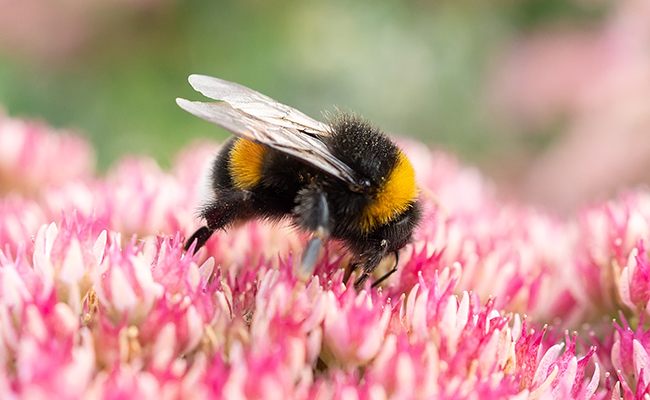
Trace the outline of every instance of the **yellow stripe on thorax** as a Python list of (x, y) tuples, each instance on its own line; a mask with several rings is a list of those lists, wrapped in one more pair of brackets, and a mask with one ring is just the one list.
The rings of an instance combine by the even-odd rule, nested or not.
[(395, 166), (383, 183), (378, 191), (372, 204), (366, 208), (360, 217), (360, 222), (363, 229), (367, 232), (377, 227), (385, 224), (389, 222), (398, 215), (407, 210), (410, 205), (414, 202), (418, 194), (418, 190), (415, 179), (415, 172), (410, 162), (402, 151), (400, 150), (398, 154), (398, 159)]
[(262, 176), (262, 171), (264, 159), (267, 149), (263, 146), (253, 142), (244, 139), (238, 138), (235, 142), (231, 151), (229, 162), (231, 178), (235, 187), (244, 190), (250, 189), (258, 184)]

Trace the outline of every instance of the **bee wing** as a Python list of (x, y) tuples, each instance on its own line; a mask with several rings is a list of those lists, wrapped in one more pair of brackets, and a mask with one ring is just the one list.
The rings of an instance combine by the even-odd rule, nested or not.
[(206, 97), (228, 103), (232, 108), (240, 110), (250, 115), (274, 125), (295, 128), (303, 132), (320, 135), (329, 134), (329, 126), (308, 116), (293, 108), (278, 102), (272, 98), (239, 84), (208, 76), (193, 74), (188, 79), (192, 87)]
[[(209, 103), (203, 102), (196, 102), (179, 98), (175, 101), (183, 109), (198, 117), (213, 123), (229, 131), (238, 136), (295, 157), (356, 187), (362, 185), (351, 168), (337, 158), (333, 156), (323, 142), (305, 132), (312, 131), (320, 135), (327, 134), (327, 131), (316, 130), (313, 125), (302, 129), (296, 128), (294, 124), (278, 124), (273, 121), (285, 121), (281, 118), (269, 117), (269, 112), (260, 117), (241, 108), (236, 108), (226, 101)], [(244, 87), (247, 90), (236, 93), (234, 97), (241, 97), (246, 92), (255, 93), (260, 100), (267, 97)], [(272, 110), (272, 108), (258, 105), (246, 108), (252, 112), (259, 110)], [(296, 113), (303, 114), (287, 106), (279, 105)], [(269, 98), (272, 105), (280, 104)], [(307, 122), (312, 119), (306, 116)], [(319, 123), (328, 129), (327, 125)]]

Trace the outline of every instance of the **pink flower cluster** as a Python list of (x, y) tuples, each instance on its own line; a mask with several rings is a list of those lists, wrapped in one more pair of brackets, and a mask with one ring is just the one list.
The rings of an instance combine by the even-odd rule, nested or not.
[(496, 105), (500, 130), (504, 130), (503, 122), (507, 120), (518, 126), (517, 131), (549, 131), (557, 134), (544, 152), (522, 169), (521, 184), (524, 194), (536, 201), (564, 210), (575, 210), (582, 203), (604, 193), (612, 195), (622, 183), (646, 183), (650, 182), (650, 69), (650, 3), (644, 0), (620, 0), (601, 4), (607, 11), (600, 20), (587, 23), (552, 23), (545, 27), (539, 27), (511, 41), (505, 52), (495, 57), (495, 73), (489, 85), (490, 107)]
[(62, 135), (40, 126), (4, 117), (0, 121), (0, 143), (12, 143), (17, 154), (2, 159), (3, 194), (0, 200), (0, 399), (201, 399), (206, 398), (335, 399), (592, 399), (643, 398), (650, 395), (650, 339), (642, 323), (650, 296), (650, 263), (645, 249), (650, 239), (650, 192), (634, 191), (608, 203), (584, 209), (576, 220), (561, 220), (530, 208), (501, 202), (478, 172), (461, 166), (447, 154), (431, 151), (416, 142), (401, 142), (417, 170), (426, 212), (414, 241), (401, 252), (398, 272), (382, 288), (356, 291), (345, 273), (346, 255), (334, 244), (328, 246), (311, 279), (298, 278), (296, 263), (307, 239), (288, 227), (255, 222), (214, 235), (194, 257), (183, 252), (183, 240), (199, 225), (194, 216), (206, 183), (201, 177), (216, 147), (208, 143), (195, 144), (182, 153), (171, 172), (163, 171), (150, 159), (121, 160), (104, 178), (93, 176), (91, 147), (79, 137)]

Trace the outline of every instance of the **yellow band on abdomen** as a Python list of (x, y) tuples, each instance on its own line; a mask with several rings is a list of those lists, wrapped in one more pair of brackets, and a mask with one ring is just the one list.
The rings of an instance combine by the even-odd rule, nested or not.
[(235, 187), (243, 190), (247, 190), (251, 189), (257, 185), (262, 177), (262, 171), (264, 159), (267, 149), (263, 146), (245, 139), (237, 138), (230, 153), (230, 158), (229, 162), (231, 178)]

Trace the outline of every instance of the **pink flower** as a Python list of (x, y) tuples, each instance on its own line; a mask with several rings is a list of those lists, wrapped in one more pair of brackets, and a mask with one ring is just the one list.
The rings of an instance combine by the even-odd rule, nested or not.
[(380, 391), (388, 398), (430, 398), (439, 395), (444, 389), (439, 386), (440, 375), (444, 372), (440, 371), (440, 360), (437, 348), (432, 342), (421, 342), (411, 343), (406, 335), (388, 335), (385, 340), (379, 353), (367, 370), (365, 376), (366, 381), (373, 383), (376, 391)]
[[(569, 262), (575, 235), (571, 227), (563, 221), (533, 209), (514, 204), (503, 204), (499, 202), (490, 187), (477, 171), (462, 167), (444, 155), (436, 154), (437, 158), (411, 150), (418, 157), (414, 163), (417, 171), (423, 171), (420, 181), (425, 202), (425, 215), (413, 241), (413, 247), (401, 250), (399, 271), (392, 280), (400, 283), (392, 294), (407, 292), (416, 283), (419, 272), (426, 281), (430, 281), (435, 271), (451, 268), (458, 281), (458, 289), (476, 292), (484, 299), (495, 297), (496, 307), (543, 317), (556, 313), (558, 305), (567, 306), (566, 293), (569, 289), (564, 278), (573, 272), (564, 268)], [(569, 314), (574, 308), (565, 308), (563, 312)]]
[[(499, 202), (480, 175), (412, 143), (406, 146), (418, 171), (435, 170), (434, 177), (422, 179), (426, 216), (412, 243), (401, 251), (398, 272), (381, 287), (355, 291), (345, 268), (349, 255), (334, 242), (326, 245), (311, 277), (299, 276), (299, 259), (309, 235), (297, 234), (290, 225), (253, 222), (215, 234), (197, 254), (183, 252), (183, 241), (200, 223), (193, 218), (206, 180), (200, 177), (215, 146), (191, 148), (197, 158), (183, 156), (170, 174), (148, 159), (130, 159), (119, 164), (106, 179), (72, 175), (56, 184), (0, 201), (0, 388), (3, 397), (128, 398), (387, 398), (496, 399), (597, 398), (646, 382), (638, 366), (645, 356), (634, 340), (624, 339), (618, 345), (606, 335), (601, 349), (589, 348), (580, 356), (575, 335), (562, 344), (541, 324), (557, 316), (571, 316), (570, 324), (580, 322), (598, 301), (580, 294), (612, 287), (619, 288), (623, 305), (639, 311), (646, 300), (645, 210), (640, 195), (616, 202), (609, 209), (596, 208), (591, 219), (576, 226), (587, 231), (578, 242), (575, 226), (531, 209)], [(584, 289), (579, 282), (566, 280), (583, 272), (593, 275), (597, 259), (626, 261), (614, 285)], [(606, 383), (600, 388), (600, 363), (620, 366), (623, 385)], [(607, 349), (618, 350), (616, 361), (608, 362)], [(585, 250), (594, 248), (608, 257), (598, 258)], [(530, 314), (523, 318), (511, 311)]]
[[(494, 58), (499, 62), (496, 77), (490, 85), (493, 94), (489, 105), (501, 104), (506, 111), (498, 114), (499, 131), (504, 131), (503, 120), (520, 120), (519, 130), (539, 132), (541, 128), (554, 133), (560, 125), (560, 133), (550, 146), (545, 146), (545, 152), (520, 163), (519, 191), (527, 198), (565, 212), (574, 210), (585, 202), (613, 194), (624, 185), (650, 182), (650, 136), (646, 135), (650, 127), (650, 103), (646, 100), (650, 94), (650, 56), (647, 45), (650, 35), (647, 22), (650, 15), (648, 3), (642, 0), (626, 0), (612, 3), (612, 10), (599, 21), (580, 28), (539, 29), (531, 35), (514, 40), (506, 53)], [(532, 148), (512, 152), (517, 153), (536, 151)]]
[(181, 227), (177, 214), (189, 219), (190, 215), (183, 215), (183, 211), (189, 209), (188, 198), (191, 194), (183, 184), (161, 170), (153, 160), (143, 159), (128, 159), (119, 164), (110, 174), (105, 190), (102, 194), (106, 201), (105, 206), (111, 221), (111, 226), (116, 230), (130, 234), (149, 235), (159, 233), (170, 233), (177, 232)]
[(311, 380), (311, 370), (307, 369), (303, 373), (296, 376), (290, 367), (288, 369), (284, 361), (286, 357), (284, 352), (290, 349), (281, 346), (271, 349), (252, 349), (245, 351), (240, 342), (234, 342), (227, 354), (228, 366), (224, 366), (219, 359), (214, 360), (213, 364), (206, 372), (205, 383), (212, 393), (212, 397), (229, 398), (255, 398), (266, 399), (305, 398), (304, 394)]
[(614, 316), (619, 309), (631, 310), (637, 315), (641, 313), (650, 298), (647, 294), (648, 288), (646, 244), (650, 239), (650, 194), (644, 190), (637, 190), (623, 195), (614, 201), (584, 209), (578, 224), (579, 238), (576, 242), (573, 259), (575, 265), (573, 269), (576, 279), (572, 280), (571, 293), (582, 306), (583, 311), (592, 315), (605, 310)]
[(628, 307), (638, 313), (644, 312), (650, 304), (650, 267), (647, 254), (644, 245), (643, 240), (640, 239), (638, 245), (630, 253), (627, 264), (621, 272), (619, 283), (619, 290), (622, 302)]
[[(81, 398), (93, 378), (95, 359), (92, 337), (86, 329), (80, 329), (78, 318), (66, 304), (57, 302), (53, 295), (43, 299), (35, 299), (27, 304), (18, 312), (6, 303), (0, 304), (0, 321), (3, 325), (1, 356), (3, 368), (1, 372), (3, 378), (12, 381), (11, 386), (2, 387), (0, 397), (11, 398), (15, 396), (23, 398), (48, 398), (54, 394), (61, 398)], [(6, 368), (10, 360), (16, 364), (13, 372), (9, 372)]]
[(34, 201), (30, 199), (21, 198), (17, 196), (8, 196), (0, 200), (0, 249), (15, 251), (20, 243), (24, 244), (29, 242), (33, 233), (37, 231), (40, 226), (46, 222), (46, 218), (40, 206)]
[(91, 275), (97, 268), (102, 260), (107, 240), (107, 233), (89, 219), (82, 225), (74, 215), (69, 219), (64, 219), (60, 228), (55, 224), (45, 225), (40, 228), (35, 239), (33, 261), (33, 268), (41, 279), (45, 294), (54, 289), (59, 300), (67, 303), (75, 313), (81, 313), (81, 304), (90, 289), (92, 284)]
[(164, 292), (164, 287), (153, 280), (151, 268), (151, 260), (148, 260), (140, 247), (133, 240), (127, 244), (125, 249), (121, 249), (117, 243), (106, 248), (106, 253), (101, 263), (93, 272), (94, 287), (100, 303), (104, 305), (108, 314), (115, 322), (124, 318), (131, 323), (140, 323), (147, 314), (152, 311), (155, 302), (161, 298)]
[[(354, 291), (353, 286), (349, 286), (339, 297), (332, 292), (326, 293), (326, 313), (324, 321), (323, 332), (324, 353), (326, 358), (325, 363), (332, 362), (340, 365), (344, 369), (354, 368), (364, 365), (377, 355), (383, 342), (390, 319), (390, 309), (365, 291), (358, 293)], [(331, 357), (326, 356), (331, 353)]]
[(15, 192), (31, 194), (38, 193), (43, 187), (60, 185), (69, 180), (87, 178), (93, 173), (94, 153), (88, 142), (82, 138), (66, 132), (55, 132), (40, 123), (30, 122), (9, 118), (0, 113), (0, 193)]
[[(162, 384), (158, 381), (154, 375), (146, 371), (141, 371), (128, 365), (117, 365), (115, 368), (108, 371), (100, 371), (92, 382), (87, 393), (88, 398), (107, 400), (145, 399), (147, 400), (160, 399), (164, 393)], [(166, 393), (170, 395), (174, 394), (172, 390)], [(172, 387), (164, 389), (174, 389)]]
[(622, 317), (623, 328), (614, 321), (614, 326), (618, 332), (614, 343), (611, 350), (611, 361), (618, 373), (624, 398), (642, 398), (650, 395), (650, 370), (648, 367), (650, 360), (650, 331), (644, 331), (643, 314), (635, 331), (628, 324), (626, 320)]

